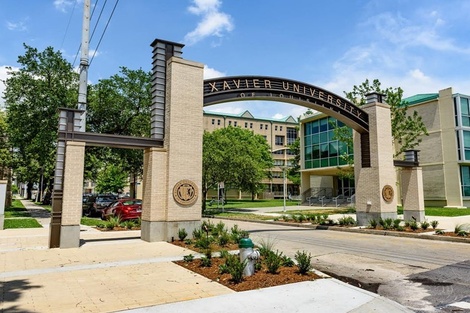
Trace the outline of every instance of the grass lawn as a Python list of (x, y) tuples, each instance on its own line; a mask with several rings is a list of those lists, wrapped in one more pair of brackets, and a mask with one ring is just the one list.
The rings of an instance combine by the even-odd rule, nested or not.
[(30, 214), (19, 200), (15, 199), (14, 201), (13, 199), (12, 206), (10, 207), (5, 209), (5, 218), (24, 217), (28, 217), (31, 215)]
[[(224, 209), (230, 209), (249, 208), (272, 207), (282, 207), (284, 202), (283, 203), (283, 199), (265, 200), (253, 200), (255, 201), (247, 200), (235, 200), (229, 199), (225, 205), (224, 204)], [(286, 206), (295, 206), (299, 204), (299, 201), (286, 201)], [(214, 204), (211, 206), (209, 205), (210, 201), (206, 201), (206, 209), (216, 209), (218, 205)], [(219, 209), (223, 206), (219, 205)]]
[[(425, 207), (425, 215), (428, 216), (438, 216), (453, 217), (470, 215), (470, 208), (458, 209), (460, 208), (453, 208), (433, 207)], [(398, 207), (398, 214), (403, 214), (403, 209), (402, 207)]]
[(42, 226), (36, 219), (32, 218), (11, 218), (13, 219), (6, 218), (4, 221), (4, 229), (23, 228), (42, 228)]
[(84, 217), (82, 217), (81, 220), (80, 224), (88, 226), (96, 226), (104, 223), (104, 221), (100, 219)]

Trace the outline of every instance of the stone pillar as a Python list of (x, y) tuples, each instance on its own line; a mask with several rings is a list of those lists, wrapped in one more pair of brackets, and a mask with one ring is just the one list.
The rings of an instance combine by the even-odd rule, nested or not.
[(391, 126), (390, 109), (388, 105), (377, 102), (365, 104), (362, 108), (369, 116), (369, 140), (370, 162), (363, 162), (362, 149), (367, 149), (367, 146), (361, 146), (361, 140), (365, 140), (365, 136), (355, 132), (354, 137), (354, 160), (356, 195), (356, 216), (358, 225), (368, 225), (369, 221), (373, 219), (377, 221), (381, 218), (397, 218), (396, 181), (396, 174), (393, 161), (393, 148), (391, 132)]
[(425, 216), (424, 195), (423, 190), (422, 167), (406, 167), (401, 170), (402, 192), (403, 202), (404, 216), (404, 220), (407, 221), (415, 220), (421, 222), (425, 220)]
[(67, 141), (66, 145), (64, 171), (63, 188), (62, 216), (60, 234), (60, 248), (68, 248), (79, 247), (80, 241), (80, 221), (82, 214), (83, 172), (84, 174), (84, 163), (85, 143), (81, 142)]
[(8, 181), (6, 180), (0, 180), (0, 230), (3, 230), (4, 228), (4, 218), (5, 206), (7, 194), (6, 195), (7, 189), (7, 185)]
[(163, 149), (150, 149), (145, 152), (144, 165), (144, 188), (142, 226), (142, 239), (146, 241), (170, 241), (177, 238), (179, 229), (185, 228), (188, 234), (192, 234), (193, 230), (199, 226), (201, 218), (202, 153), (203, 117), (203, 64), (192, 62), (176, 57), (172, 57), (168, 60), (166, 78), (165, 137)]

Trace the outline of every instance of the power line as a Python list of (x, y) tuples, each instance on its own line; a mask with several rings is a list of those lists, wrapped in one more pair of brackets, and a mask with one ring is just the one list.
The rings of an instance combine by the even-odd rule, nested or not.
[(69, 20), (66, 28), (62, 42), (60, 47), (60, 51), (62, 49), (65, 39), (67, 35), (68, 30), (72, 19), (73, 15), (77, 2), (75, 2), (71, 12)]
[(101, 36), (95, 50), (94, 51), (93, 55), (89, 63), (90, 66), (95, 56), (96, 52), (98, 49), (106, 31), (110, 21), (112, 18), (116, 8), (119, 2), (119, 0), (116, 0), (116, 2), (114, 6), (110, 16), (108, 20)]

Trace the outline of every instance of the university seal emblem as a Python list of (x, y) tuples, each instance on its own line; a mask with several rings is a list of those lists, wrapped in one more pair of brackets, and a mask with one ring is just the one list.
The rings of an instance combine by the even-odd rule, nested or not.
[(385, 185), (382, 190), (382, 196), (385, 201), (389, 203), (390, 202), (393, 200), (394, 196), (394, 192), (393, 187), (389, 185)]
[(196, 201), (198, 197), (198, 189), (195, 183), (189, 180), (182, 180), (175, 184), (175, 185), (173, 189), (173, 194), (174, 200), (178, 203), (182, 205), (191, 205), (196, 202)]

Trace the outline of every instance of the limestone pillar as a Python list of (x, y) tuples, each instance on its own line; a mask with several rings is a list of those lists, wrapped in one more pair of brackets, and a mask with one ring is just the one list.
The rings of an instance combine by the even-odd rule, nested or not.
[[(372, 101), (361, 108), (369, 115), (369, 145), (367, 148), (366, 139), (366, 135), (355, 132), (354, 137), (354, 159), (356, 194), (356, 216), (358, 225), (368, 225), (369, 221), (373, 219), (377, 221), (381, 218), (391, 218), (396, 219), (397, 215), (396, 185), (396, 174), (393, 161), (393, 146), (392, 142), (390, 110), (389, 106), (385, 104)], [(370, 154), (361, 155), (362, 149), (366, 150), (369, 148)], [(368, 156), (370, 156), (370, 161), (361, 159)]]
[(167, 63), (166, 81), (165, 136), (163, 149), (150, 149), (145, 151), (144, 168), (144, 187), (142, 225), (142, 239), (146, 241), (170, 241), (178, 238), (178, 230), (184, 227), (189, 235), (193, 230), (199, 226), (201, 218), (201, 212), (202, 156), (203, 114), (203, 64), (182, 59), (178, 57), (171, 57)]
[(410, 221), (415, 220), (421, 222), (425, 220), (425, 216), (424, 195), (423, 190), (422, 167), (406, 167), (401, 170), (402, 192), (403, 201), (404, 219), (406, 221)]
[(65, 155), (63, 186), (63, 191), (62, 214), (60, 233), (60, 248), (68, 248), (79, 247), (80, 241), (80, 222), (82, 214), (82, 203), (83, 183), (84, 165), (85, 143), (83, 142), (67, 141)]

